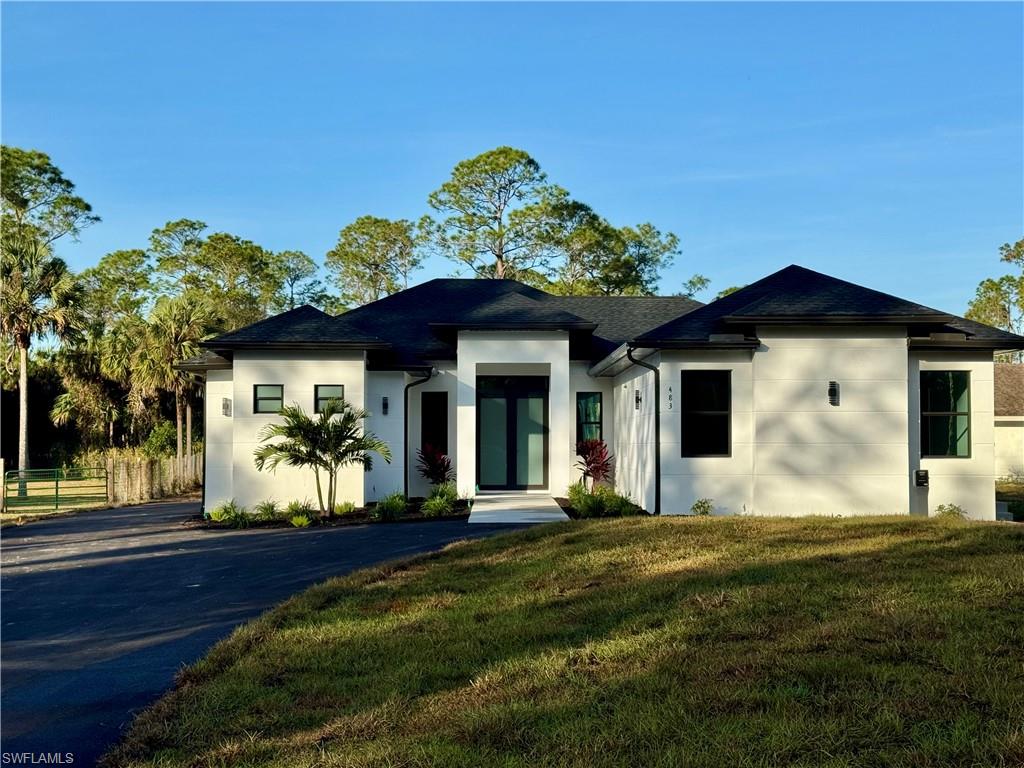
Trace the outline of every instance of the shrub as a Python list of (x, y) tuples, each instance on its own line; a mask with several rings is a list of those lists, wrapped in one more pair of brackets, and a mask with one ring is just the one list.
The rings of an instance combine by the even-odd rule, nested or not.
[(254, 508), (254, 517), (258, 520), (267, 522), (277, 520), (281, 513), (280, 506), (273, 499), (268, 499), (257, 504)]
[(303, 515), (311, 519), (315, 514), (315, 509), (312, 501), (306, 499), (302, 500), (294, 500), (288, 503), (285, 509), (285, 515), (289, 518), (298, 515)]
[(435, 447), (428, 444), (416, 453), (419, 461), (417, 467), (421, 475), (433, 485), (438, 485), (447, 483), (454, 479), (455, 474), (450, 457), (445, 454)]
[(642, 509), (627, 497), (617, 493), (612, 489), (605, 486), (599, 486), (592, 492), (588, 491), (582, 481), (575, 484), (569, 488), (569, 500), (579, 518), (614, 517), (636, 515), (641, 513)]
[(940, 504), (935, 509), (935, 516), (937, 517), (951, 519), (962, 519), (966, 518), (966, 513), (963, 508), (955, 504)]
[(401, 492), (397, 491), (380, 499), (375, 506), (370, 509), (370, 515), (372, 519), (379, 520), (393, 520), (405, 513), (406, 509), (406, 501), (404, 496)]
[(458, 494), (456, 486), (453, 482), (448, 482), (434, 486), (429, 494), (429, 498), (447, 498), (454, 506), (454, 502), (458, 500)]
[(421, 507), (422, 514), (427, 517), (438, 517), (450, 515), (454, 512), (454, 501), (449, 497), (445, 495), (433, 495), (424, 501)]
[(713, 500), (709, 498), (698, 498), (693, 504), (690, 511), (692, 515), (703, 516), (707, 516), (712, 514), (714, 507)]
[(611, 476), (613, 462), (613, 458), (609, 452), (606, 444), (603, 440), (589, 439), (577, 442), (576, 452), (580, 459), (577, 465), (583, 472), (584, 483), (587, 477), (591, 478), (591, 490), (595, 489), (599, 484)]
[(307, 527), (311, 524), (311, 520), (309, 516), (300, 514), (290, 516), (289, 521), (293, 527), (302, 528)]
[(237, 504), (233, 498), (230, 502), (225, 502), (213, 509), (209, 514), (210, 519), (215, 522), (222, 522), (233, 528), (247, 528), (251, 520), (245, 507)]
[(177, 446), (177, 436), (175, 424), (165, 420), (156, 424), (150, 432), (142, 446), (142, 451), (147, 457), (154, 458), (176, 454)]
[(338, 516), (344, 516), (353, 514), (356, 510), (356, 506), (353, 502), (347, 501), (336, 504), (334, 510), (334, 514)]

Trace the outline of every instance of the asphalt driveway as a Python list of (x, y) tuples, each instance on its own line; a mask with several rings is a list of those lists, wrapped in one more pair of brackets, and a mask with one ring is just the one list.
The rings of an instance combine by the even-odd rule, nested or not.
[(333, 576), (388, 560), (437, 549), (455, 540), (510, 530), (510, 526), (470, 525), (464, 522), (423, 522), (329, 528), (214, 531), (183, 528), (182, 521), (199, 508), (197, 503), (166, 503), (94, 512), (4, 529), (0, 535), (0, 735), (3, 752), (72, 752), (75, 765), (91, 765), (117, 738), (132, 716), (168, 689), (181, 665), (194, 661), (233, 628), (307, 586)]

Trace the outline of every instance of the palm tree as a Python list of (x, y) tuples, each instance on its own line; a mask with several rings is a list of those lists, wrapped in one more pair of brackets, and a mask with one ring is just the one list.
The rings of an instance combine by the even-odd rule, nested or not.
[[(134, 367), (132, 400), (139, 403), (145, 395), (161, 390), (174, 392), (175, 401), (177, 448), (177, 458), (184, 456), (182, 430), (186, 407), (190, 408), (189, 393), (195, 382), (191, 375), (176, 368), (174, 364), (200, 352), (199, 343), (212, 335), (207, 331), (216, 317), (202, 298), (189, 291), (179, 297), (159, 300), (151, 315), (144, 334), (144, 340)], [(191, 454), (191, 435), (187, 453)]]
[(7, 247), (7, 242), (0, 255), (0, 330), (5, 338), (13, 341), (19, 355), (19, 470), (23, 471), (29, 468), (27, 427), (28, 401), (28, 353), (34, 338), (48, 333), (64, 342), (76, 339), (82, 326), (81, 287), (62, 259), (53, 256), (45, 249), (16, 249)]
[[(316, 419), (310, 417), (297, 405), (285, 406), (280, 413), (284, 422), (267, 424), (259, 433), (259, 439), (263, 444), (254, 452), (256, 468), (260, 471), (266, 468), (274, 472), (280, 464), (297, 467), (313, 467), (321, 516), (330, 516), (335, 509), (338, 471), (344, 466), (359, 464), (369, 471), (372, 467), (372, 453), (377, 453), (389, 464), (392, 458), (389, 445), (371, 433), (363, 433), (361, 422), (370, 415), (340, 399), (329, 401)], [(328, 481), (326, 501), (322, 489), (320, 471), (326, 472)], [(279, 442), (267, 442), (275, 438), (284, 438)]]

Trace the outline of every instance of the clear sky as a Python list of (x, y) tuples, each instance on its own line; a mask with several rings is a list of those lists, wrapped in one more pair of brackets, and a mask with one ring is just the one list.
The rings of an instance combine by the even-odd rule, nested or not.
[[(750, 281), (793, 262), (960, 313), (980, 279), (1000, 272), (996, 247), (1024, 235), (1024, 5), (984, 4), (401, 5), (311, 4), (3, 4), (2, 8), (2, 131), (4, 143), (47, 151), (104, 220), (60, 252), (77, 269), (113, 249), (145, 246), (149, 231), (173, 218), (197, 218), (275, 249), (302, 249), (320, 261), (342, 226), (361, 214), (415, 218), (426, 212), (426, 199), (459, 160), (504, 143), (523, 148), (560, 184), (618, 225), (647, 221), (681, 236), (683, 255), (662, 277), (662, 292), (671, 293), (694, 271), (711, 277), (714, 290)], [(452, 274), (452, 263), (431, 260), (418, 279)]]

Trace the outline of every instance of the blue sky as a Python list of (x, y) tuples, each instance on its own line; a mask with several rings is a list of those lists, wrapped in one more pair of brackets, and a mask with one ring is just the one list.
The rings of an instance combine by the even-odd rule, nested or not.
[[(618, 225), (648, 221), (680, 235), (684, 254), (663, 276), (661, 291), (671, 294), (694, 271), (711, 277), (714, 289), (747, 282), (793, 262), (960, 313), (980, 279), (998, 273), (997, 245), (1024, 237), (1024, 5), (1000, 4), (397, 5), (313, 4), (4, 4), (2, 8), (2, 131), (4, 143), (47, 151), (104, 219), (60, 252), (81, 269), (112, 249), (145, 246), (149, 231), (171, 219), (190, 216), (275, 249), (301, 249), (321, 260), (342, 226), (362, 214), (415, 218), (457, 161), (503, 143), (527, 149), (556, 181)], [(418, 279), (451, 274), (451, 262), (430, 261)]]

